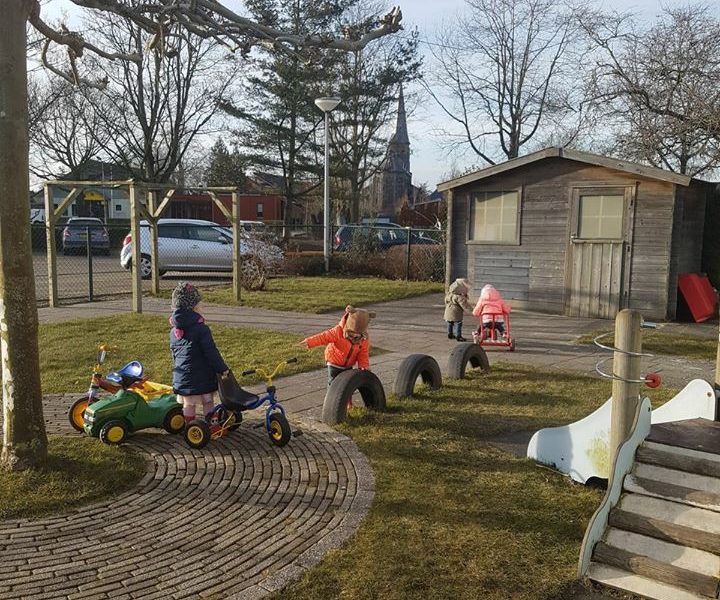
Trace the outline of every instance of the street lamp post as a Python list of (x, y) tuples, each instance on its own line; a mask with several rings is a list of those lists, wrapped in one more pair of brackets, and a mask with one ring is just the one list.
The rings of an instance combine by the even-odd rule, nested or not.
[(337, 107), (341, 100), (336, 97), (322, 97), (316, 99), (315, 103), (318, 108), (324, 112), (325, 126), (324, 176), (324, 227), (323, 231), (324, 241), (323, 247), (324, 253), (325, 272), (329, 274), (330, 260), (330, 241), (329, 237), (330, 229), (330, 213), (329, 186), (330, 182), (329, 173), (329, 113)]

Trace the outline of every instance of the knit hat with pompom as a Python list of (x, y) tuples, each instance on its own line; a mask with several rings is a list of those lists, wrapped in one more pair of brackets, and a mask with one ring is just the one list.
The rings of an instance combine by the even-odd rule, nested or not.
[(171, 306), (174, 311), (176, 309), (191, 310), (201, 301), (201, 295), (198, 289), (188, 282), (180, 282), (173, 291), (172, 295)]

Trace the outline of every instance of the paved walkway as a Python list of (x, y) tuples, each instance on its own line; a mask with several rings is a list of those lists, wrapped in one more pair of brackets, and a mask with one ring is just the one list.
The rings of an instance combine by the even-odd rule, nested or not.
[[(283, 450), (270, 445), (257, 416), (246, 421), (238, 432), (197, 452), (189, 449), (178, 436), (145, 432), (132, 437), (132, 443), (148, 457), (148, 473), (138, 486), (120, 497), (47, 519), (0, 521), (0, 597), (22, 599), (149, 598), (261, 598), (291, 582), (352, 534), (366, 514), (373, 497), (373, 477), (367, 462), (351, 440), (318, 422), (327, 382), (324, 372), (315, 371), (277, 380), (279, 395), (297, 435)], [(372, 367), (390, 391), (400, 362), (408, 353), (421, 352), (433, 355), (444, 369), (454, 343), (446, 338), (441, 294), (376, 305), (378, 316), (371, 324), (372, 344), (390, 351), (372, 358)], [(571, 318), (518, 312), (511, 319), (517, 352), (491, 352), (491, 363), (499, 360), (592, 373), (596, 362), (606, 355), (593, 347), (573, 345), (576, 335), (613, 326), (607, 321)], [(205, 305), (204, 312), (210, 323), (284, 330), (306, 335), (334, 325), (341, 314), (301, 315), (256, 309)], [(127, 312), (128, 300), (115, 301), (40, 310), (41, 321), (58, 321)], [(684, 361), (663, 358), (656, 361), (668, 383), (681, 386), (691, 375), (712, 379), (714, 365), (707, 361)], [(44, 399), (49, 432), (70, 432), (65, 415), (70, 397), (56, 396)], [(145, 312), (168, 314), (168, 301), (145, 299)], [(706, 326), (707, 335), (717, 335), (717, 330)]]

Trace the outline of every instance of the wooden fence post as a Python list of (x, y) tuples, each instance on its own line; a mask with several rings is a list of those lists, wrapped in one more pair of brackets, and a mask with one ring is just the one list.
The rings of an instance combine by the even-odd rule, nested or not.
[(232, 265), (233, 269), (233, 280), (232, 285), (233, 299), (237, 302), (241, 301), (242, 274), (241, 241), (240, 213), (239, 200), (239, 195), (237, 190), (232, 192), (232, 217), (233, 247)]
[(639, 402), (641, 356), (633, 355), (627, 353), (641, 353), (641, 331), (642, 315), (636, 310), (624, 309), (616, 316), (614, 346), (618, 351), (614, 352), (613, 369), (612, 401), (610, 442), (610, 464), (612, 465), (619, 447), (629, 438)]
[(133, 312), (142, 313), (142, 283), (139, 265), (141, 256), (141, 247), (140, 206), (138, 206), (139, 201), (136, 187), (134, 183), (131, 183), (129, 189), (131, 224), (132, 247), (131, 272), (132, 303)]
[(46, 182), (44, 188), (45, 221), (46, 233), (47, 268), (48, 272), (48, 300), (49, 306), (55, 308), (58, 304), (58, 286), (57, 269), (56, 246), (56, 230), (55, 232), (56, 218), (54, 204), (52, 196), (52, 191)]

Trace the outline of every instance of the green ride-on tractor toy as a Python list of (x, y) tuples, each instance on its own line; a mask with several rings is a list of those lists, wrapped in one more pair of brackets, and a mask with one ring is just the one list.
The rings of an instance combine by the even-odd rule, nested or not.
[(153, 427), (164, 428), (168, 433), (177, 434), (184, 430), (185, 424), (181, 406), (177, 403), (175, 394), (169, 393), (163, 394), (148, 400), (132, 389), (133, 385), (142, 380), (144, 368), (140, 362), (134, 360), (115, 373), (107, 374), (106, 379), (122, 387), (112, 396), (95, 401), (86, 408), (83, 415), (84, 425), (83, 429), (86, 434), (100, 439), (104, 443), (114, 445), (124, 442), (129, 434), (142, 429)]

